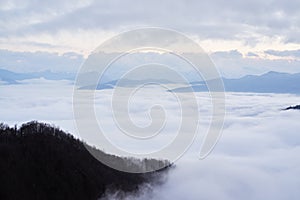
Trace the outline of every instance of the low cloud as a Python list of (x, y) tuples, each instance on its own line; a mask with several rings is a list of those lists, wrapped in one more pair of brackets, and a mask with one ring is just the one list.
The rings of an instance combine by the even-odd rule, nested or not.
[[(222, 137), (213, 152), (205, 160), (197, 160), (197, 150), (200, 148), (193, 148), (182, 158), (176, 164), (176, 169), (169, 174), (169, 178), (165, 184), (154, 189), (152, 194), (152, 199), (160, 199), (164, 200), (171, 199), (229, 199), (272, 199), (276, 200), (285, 199), (298, 199), (300, 195), (298, 188), (300, 182), (297, 178), (300, 174), (299, 166), (300, 162), (297, 155), (300, 153), (300, 137), (298, 133), (300, 126), (298, 122), (300, 115), (298, 111), (285, 112), (280, 110), (283, 107), (300, 101), (300, 97), (293, 95), (267, 94), (244, 94), (232, 93), (227, 95), (227, 115)], [(144, 194), (144, 196), (133, 198), (134, 199), (144, 200), (149, 199), (149, 194)], [(195, 142), (195, 144), (202, 144)]]
[[(295, 110), (283, 111), (281, 109), (291, 105), (299, 104), (300, 97), (296, 95), (282, 94), (226, 93), (226, 100), (227, 104), (226, 109), (227, 113), (222, 136), (213, 152), (205, 160), (198, 160), (199, 150), (209, 124), (209, 118), (211, 110), (211, 105), (209, 95), (205, 93), (198, 93), (197, 97), (199, 105), (200, 119), (200, 134), (190, 149), (176, 164), (176, 168), (171, 170), (164, 185), (146, 187), (140, 194), (128, 197), (128, 199), (144, 200), (149, 199), (229, 199), (272, 199), (276, 200), (285, 199), (297, 200), (300, 196), (299, 188), (300, 162), (298, 158), (300, 153), (300, 138), (299, 134), (300, 126), (299, 122), (300, 112)], [(26, 81), (21, 85), (1, 86), (1, 95), (0, 103), (1, 121), (10, 123), (11, 125), (34, 119), (57, 124), (62, 128), (76, 134), (72, 112), (72, 85), (66, 81), (55, 82), (39, 79), (32, 81)], [(111, 110), (104, 105), (109, 104), (111, 94), (109, 90), (97, 91), (96, 99), (97, 105), (97, 115), (108, 131), (112, 132), (111, 139), (122, 145), (122, 140), (115, 131), (115, 123), (111, 118)], [(146, 101), (141, 100), (145, 98), (140, 96), (133, 105), (132, 119), (139, 124), (148, 123), (147, 112), (148, 103), (154, 102), (155, 98), (148, 97)], [(171, 113), (169, 119), (170, 127), (166, 129), (167, 135), (173, 133), (172, 124), (176, 127), (178, 118), (177, 105), (173, 98), (160, 96), (160, 104), (164, 104), (167, 113)], [(153, 147), (153, 143), (141, 146), (145, 149)], [(124, 148), (133, 147), (129, 144), (124, 144)], [(142, 148), (138, 145), (133, 148)]]

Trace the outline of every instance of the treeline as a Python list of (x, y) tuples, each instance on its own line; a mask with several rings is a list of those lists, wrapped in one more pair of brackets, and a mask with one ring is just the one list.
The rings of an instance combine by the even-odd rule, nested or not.
[[(13, 127), (0, 123), (0, 199), (97, 199), (103, 196), (106, 191), (138, 192), (141, 186), (148, 183), (159, 182), (159, 177), (168, 169), (170, 165), (168, 161), (149, 159), (140, 160), (132, 158), (125, 158), (107, 154), (93, 147), (89, 146), (73, 136), (61, 130), (57, 127), (35, 121), (23, 124), (19, 127)], [(91, 155), (87, 148), (98, 156), (126, 169), (130, 169), (137, 170), (141, 167), (146, 170), (150, 170), (162, 166), (162, 170), (150, 173), (142, 173), (138, 174), (122, 172), (111, 168), (100, 162)]]
[(295, 105), (297, 106), (290, 106), (282, 110), (300, 110), (300, 105)]

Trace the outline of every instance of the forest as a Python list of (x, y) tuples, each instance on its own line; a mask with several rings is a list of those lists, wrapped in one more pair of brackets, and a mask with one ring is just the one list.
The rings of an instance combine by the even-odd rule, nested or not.
[[(137, 193), (146, 184), (162, 184), (162, 176), (169, 171), (171, 164), (165, 160), (128, 158), (111, 155), (92, 147), (68, 133), (55, 126), (35, 121), (33, 121), (17, 126), (11, 127), (0, 122), (0, 199), (4, 200), (11, 199), (99, 199), (107, 192), (122, 191), (123, 194), (130, 193)], [(91, 155), (87, 148), (95, 152), (99, 156), (104, 159), (108, 159), (114, 163), (132, 169), (142, 167), (149, 170), (153, 167), (161, 166), (163, 168), (157, 171), (144, 173), (128, 173), (116, 170), (107, 166), (99, 161)]]

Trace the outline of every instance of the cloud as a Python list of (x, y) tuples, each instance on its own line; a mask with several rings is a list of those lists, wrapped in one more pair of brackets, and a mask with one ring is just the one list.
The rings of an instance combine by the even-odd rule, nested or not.
[(230, 59), (235, 59), (239, 58), (238, 59), (242, 58), (242, 54), (237, 50), (233, 50), (229, 51), (221, 51), (212, 53), (211, 56), (220, 57)]
[[(262, 74), (270, 71), (274, 71), (290, 73), (300, 73), (299, 63), (300, 64), (299, 56), (300, 56), (299, 50), (287, 51), (279, 51), (271, 50), (265, 51), (263, 56), (251, 52), (248, 52), (245, 57), (240, 51), (236, 50), (212, 52), (209, 56), (221, 74), (223, 76), (227, 78), (236, 78), (251, 74), (256, 75)], [(0, 49), (0, 68), (18, 72), (33, 72), (49, 70), (57, 72), (76, 72), (84, 62), (84, 55), (73, 52), (67, 52), (62, 54), (54, 53), (50, 53), (45, 51), (29, 52), (19, 52)], [(199, 80), (200, 78), (189, 65), (183, 60), (171, 54), (161, 54), (153, 52), (136, 53), (132, 53), (122, 57), (112, 64), (107, 73), (111, 74), (115, 79), (125, 71), (134, 66), (152, 63), (157, 63), (169, 66), (193, 80)], [(264, 55), (269, 55), (276, 56), (278, 59), (275, 59), (264, 57)], [(43, 46), (48, 44), (39, 44)]]
[(300, 49), (296, 50), (286, 50), (282, 51), (276, 50), (266, 50), (265, 53), (267, 54), (276, 56), (281, 57), (293, 57), (299, 59), (300, 59)]
[(260, 57), (258, 55), (252, 52), (248, 52), (247, 55), (249, 57)]
[(299, 199), (300, 193), (297, 187), (300, 182), (297, 178), (300, 173), (298, 166), (300, 162), (297, 156), (300, 152), (300, 137), (298, 133), (300, 126), (297, 122), (300, 116), (300, 112), (283, 112), (279, 110), (284, 106), (300, 101), (299, 96), (292, 95), (270, 94), (255, 94), (227, 93), (227, 116), (222, 137), (213, 152), (205, 160), (196, 160), (198, 148), (194, 148), (176, 163), (176, 169), (171, 171), (166, 183), (161, 186), (153, 187), (153, 192), (146, 193), (141, 196), (135, 197), (130, 196), (128, 199), (146, 200), (147, 199), (160, 199), (164, 200), (171, 199), (229, 199), (263, 199), (267, 198), (276, 200), (285, 199)]
[(299, 69), (300, 59), (286, 59), (287, 54), (291, 56), (293, 55), (297, 57), (298, 51), (272, 51), (270, 50), (264, 53), (280, 56), (278, 59), (267, 58), (263, 56), (258, 56), (250, 52), (250, 55), (244, 56), (237, 50), (231, 50), (233, 51), (221, 52), (215, 52), (210, 55), (212, 60), (220, 71), (223, 76), (227, 78), (236, 78), (251, 74), (254, 75), (259, 75), (271, 71), (291, 73), (300, 73)]
[[(239, 77), (246, 74), (260, 74), (268, 71), (299, 72), (298, 61), (291, 61), (285, 60), (289, 55), (298, 59), (299, 55), (300, 33), (300, 15), (297, 9), (300, 5), (298, 0), (292, 0), (288, 2), (283, 2), (279, 0), (269, 1), (249, 0), (241, 2), (236, 0), (229, 3), (222, 0), (215, 0), (206, 2), (200, 1), (188, 1), (182, 0), (174, 2), (169, 0), (165, 1), (138, 1), (128, 0), (97, 1), (89, 0), (69, 2), (65, 0), (46, 1), (40, 2), (32, 0), (24, 1), (15, 0), (9, 1), (3, 0), (0, 4), (0, 43), (3, 49), (8, 49), (12, 51), (44, 51), (56, 53), (75, 52), (86, 56), (95, 48), (105, 40), (123, 31), (127, 31), (131, 29), (151, 26), (167, 28), (182, 32), (198, 42), (203, 41), (203, 48), (213, 53), (216, 58), (216, 64), (220, 67), (220, 71), (227, 77)], [(242, 58), (231, 52), (232, 48), (246, 56), (249, 51), (263, 57), (258, 58), (252, 54)], [(268, 59), (271, 54), (283, 59), (275, 61)], [(225, 51), (229, 51), (227, 55), (236, 58), (225, 58)], [(217, 51), (224, 51), (222, 55)], [(46, 59), (44, 64), (50, 61)], [(211, 44), (206, 46), (207, 42)], [(26, 63), (23, 68), (27, 67)], [(28, 67), (31, 71), (33, 68)]]
[(199, 1), (191, 1), (187, 2), (183, 0), (174, 2), (169, 0), (161, 2), (157, 0), (144, 2), (128, 0), (128, 1), (113, 0), (108, 2), (104, 1), (76, 1), (71, 4), (67, 1), (48, 1), (38, 2), (31, 0), (25, 2), (21, 1), (4, 1), (1, 6), (0, 23), (2, 37), (8, 37), (45, 34), (55, 35), (64, 31), (74, 33), (80, 30), (99, 30), (104, 31), (119, 32), (130, 28), (148, 26), (159, 26), (174, 29), (204, 39), (242, 40), (246, 45), (249, 44), (255, 45), (263, 37), (277, 37), (281, 38), (283, 42), (292, 42), (299, 43), (299, 37), (300, 30), (298, 25), (300, 18), (298, 10), (294, 9), (300, 6), (298, 0), (293, 0), (284, 3), (278, 0), (272, 1), (231, 1), (230, 4), (222, 0), (216, 0), (207, 2)]
[(69, 131), (76, 135), (74, 125), (72, 119), (73, 116), (72, 111), (72, 92), (73, 86), (71, 81), (51, 81), (43, 79), (34, 79), (30, 80), (19, 81), (23, 84), (11, 86), (13, 85), (1, 85), (0, 96), (1, 113), (0, 121), (12, 125), (16, 124), (21, 125), (19, 124), (33, 120), (37, 120), (55, 124), (62, 127), (64, 130)]
[(57, 53), (39, 52), (16, 52), (0, 49), (0, 68), (10, 70), (17, 72), (35, 72), (49, 70), (56, 72), (76, 72), (82, 63), (84, 59), (82, 55), (72, 52), (68, 52), (61, 55)]
[[(299, 122), (300, 112), (295, 110), (287, 111), (281, 111), (280, 109), (300, 103), (300, 97), (296, 95), (282, 94), (226, 93), (227, 113), (222, 136), (213, 152), (205, 160), (198, 160), (199, 150), (210, 121), (209, 117), (212, 109), (209, 94), (203, 93), (197, 93), (200, 116), (200, 133), (188, 152), (176, 163), (176, 168), (171, 170), (164, 185), (147, 187), (138, 196), (128, 196), (128, 199), (144, 200), (149, 199), (234, 199), (295, 199), (299, 199), (300, 194), (299, 189), (300, 162), (299, 157), (300, 149)], [(39, 79), (24, 82), (20, 85), (0, 86), (0, 103), (1, 121), (13, 124), (35, 119), (56, 124), (69, 131), (76, 134), (72, 111), (72, 93), (73, 87), (68, 81), (50, 81)], [(138, 95), (134, 102), (130, 104), (132, 119), (139, 125), (148, 124), (147, 109), (157, 100), (165, 106), (166, 111), (170, 115), (165, 135), (172, 135), (178, 124), (178, 106), (173, 97), (162, 95), (160, 90), (155, 93), (151, 90), (148, 96)], [(106, 106), (110, 103), (111, 90), (96, 91), (96, 114), (104, 125), (111, 139), (127, 148), (138, 149), (142, 147), (137, 144), (125, 143), (119, 135), (112, 119), (110, 107)], [(156, 143), (142, 144), (144, 149), (160, 146), (165, 140)], [(155, 96), (150, 94), (160, 94)]]

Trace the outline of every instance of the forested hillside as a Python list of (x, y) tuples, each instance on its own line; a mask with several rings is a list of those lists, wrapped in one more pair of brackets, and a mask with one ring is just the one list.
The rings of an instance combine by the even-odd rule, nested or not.
[(150, 165), (168, 166), (161, 170), (152, 173), (136, 174), (123, 172), (115, 170), (103, 164), (94, 158), (87, 150), (83, 142), (64, 132), (58, 128), (48, 124), (32, 121), (17, 127), (10, 127), (2, 123), (0, 125), (0, 199), (4, 200), (7, 199), (96, 199), (102, 197), (106, 191), (138, 192), (139, 188), (146, 184), (159, 183), (161, 174), (167, 171), (169, 165), (167, 161), (160, 161), (152, 159), (143, 160), (139, 160), (131, 158), (124, 158), (106, 154), (92, 147), (88, 146), (100, 156), (112, 160), (117, 164), (132, 167), (152, 167)]

